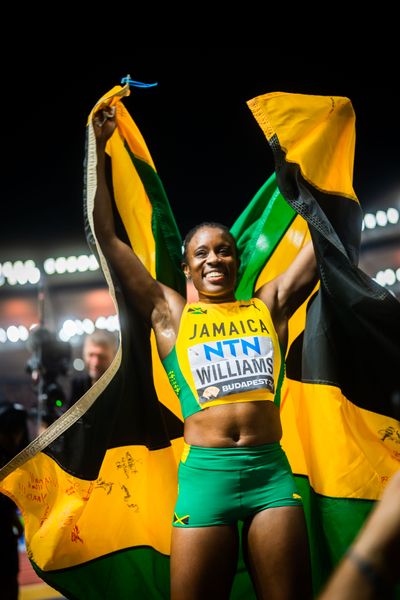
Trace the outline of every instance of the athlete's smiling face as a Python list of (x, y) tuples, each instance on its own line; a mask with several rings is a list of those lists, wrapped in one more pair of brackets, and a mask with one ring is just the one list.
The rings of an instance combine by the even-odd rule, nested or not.
[(195, 287), (198, 291), (200, 301), (207, 302), (229, 302), (235, 300), (234, 292), (236, 284), (238, 262), (235, 244), (229, 233), (219, 228), (204, 226), (197, 230), (187, 245), (186, 254), (187, 261), (183, 266), (185, 275), (191, 278)]

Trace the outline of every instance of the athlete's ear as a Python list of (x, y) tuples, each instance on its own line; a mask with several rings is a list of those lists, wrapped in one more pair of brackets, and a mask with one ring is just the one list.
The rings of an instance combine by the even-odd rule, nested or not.
[(184, 262), (182, 262), (181, 265), (183, 271), (187, 280), (190, 280), (191, 278), (189, 266)]

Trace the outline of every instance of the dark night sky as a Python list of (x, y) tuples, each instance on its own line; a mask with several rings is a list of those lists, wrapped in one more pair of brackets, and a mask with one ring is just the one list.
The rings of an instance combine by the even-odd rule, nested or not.
[(53, 250), (66, 239), (84, 243), (82, 208), (82, 190), (85, 126), (87, 115), (97, 100), (129, 73), (133, 79), (146, 82), (158, 81), (158, 86), (147, 90), (135, 89), (124, 102), (144, 135), (167, 193), (182, 234), (199, 221), (210, 219), (225, 222), (229, 227), (273, 170), (272, 154), (264, 137), (246, 105), (246, 100), (258, 95), (274, 91), (346, 96), (351, 99), (356, 113), (356, 148), (354, 186), (363, 208), (371, 206), (395, 189), (400, 190), (400, 129), (395, 82), (381, 75), (363, 70), (362, 59), (326, 62), (323, 66), (298, 56), (274, 61), (268, 48), (135, 48), (122, 59), (93, 60), (91, 64), (84, 60), (58, 66), (57, 71), (49, 64), (50, 56), (25, 58), (20, 82), (15, 76), (19, 69), (14, 64), (8, 97), (9, 117), (3, 115), (3, 207), (7, 216), (1, 219), (0, 231), (1, 239), (0, 260), (28, 257), (25, 250), (21, 256), (9, 255), (10, 246), (21, 249), (41, 244)]

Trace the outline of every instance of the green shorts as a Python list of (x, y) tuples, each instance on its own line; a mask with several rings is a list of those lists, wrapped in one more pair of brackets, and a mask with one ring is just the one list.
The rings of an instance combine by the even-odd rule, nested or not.
[(227, 524), (233, 524), (239, 520), (244, 521), (256, 513), (271, 507), (286, 506), (298, 506), (302, 504), (287, 457), (279, 443), (248, 447), (208, 448), (185, 445), (178, 472), (178, 496), (173, 519), (173, 527), (198, 527)]

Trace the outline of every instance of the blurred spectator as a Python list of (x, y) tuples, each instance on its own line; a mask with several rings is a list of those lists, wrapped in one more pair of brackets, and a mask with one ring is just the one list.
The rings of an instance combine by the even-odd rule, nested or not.
[(86, 336), (83, 347), (83, 359), (86, 371), (84, 374), (76, 376), (71, 380), (71, 389), (67, 409), (71, 406), (101, 377), (111, 364), (116, 354), (118, 344), (116, 335), (106, 330), (96, 330), (91, 334)]
[[(19, 591), (18, 582), (19, 564), (18, 539), (23, 533), (23, 527), (19, 518), (18, 509), (11, 499), (0, 493), (0, 582), (2, 600), (17, 600)], [(28, 444), (28, 422), (27, 413), (22, 405), (2, 400), (0, 404), (0, 468), (8, 462)]]
[(331, 577), (322, 593), (317, 599), (321, 600), (378, 600), (399, 597), (399, 590), (397, 585), (400, 581), (399, 563), (400, 555), (400, 469), (391, 478), (385, 489), (381, 499), (376, 504), (355, 540)]

